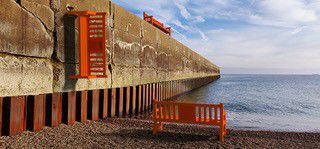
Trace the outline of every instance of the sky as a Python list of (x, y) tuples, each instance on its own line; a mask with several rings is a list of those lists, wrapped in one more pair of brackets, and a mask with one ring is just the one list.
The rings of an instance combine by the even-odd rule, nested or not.
[(173, 37), (220, 67), (222, 73), (232, 73), (285, 74), (320, 74), (320, 0), (111, 0), (115, 3), (125, 8), (135, 14), (141, 17), (144, 10), (169, 26), (173, 27)]

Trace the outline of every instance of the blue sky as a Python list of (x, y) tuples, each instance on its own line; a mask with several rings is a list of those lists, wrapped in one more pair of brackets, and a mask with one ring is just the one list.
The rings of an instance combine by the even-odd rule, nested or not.
[(116, 3), (141, 17), (143, 10), (151, 14), (174, 29), (173, 37), (216, 64), (222, 68), (222, 72), (227, 73), (276, 73), (305, 74), (320, 73), (320, 0), (129, 0), (112, 0)]

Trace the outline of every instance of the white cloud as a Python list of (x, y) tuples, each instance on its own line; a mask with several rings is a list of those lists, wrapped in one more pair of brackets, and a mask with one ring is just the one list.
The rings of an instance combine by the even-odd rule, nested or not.
[(205, 34), (205, 33), (200, 30), (199, 31), (199, 32), (201, 36), (202, 40), (207, 41), (208, 39), (208, 38)]
[(186, 19), (188, 20), (189, 19), (191, 15), (190, 14), (182, 3), (181, 5), (180, 2), (177, 0), (175, 0), (174, 3), (178, 8), (180, 10), (180, 14)]
[[(320, 70), (320, 43), (315, 41), (315, 40), (320, 38), (320, 35), (310, 34), (306, 31), (302, 30), (299, 34), (301, 34), (300, 36), (296, 36), (292, 34), (290, 29), (284, 30), (276, 29), (272, 29), (264, 27), (251, 27), (236, 31), (225, 30), (223, 29), (209, 31), (207, 35), (209, 40), (206, 42), (201, 42), (201, 40), (194, 41), (192, 45), (192, 49), (197, 49), (200, 54), (213, 61), (222, 67), (228, 67), (253, 68), (251, 69), (260, 68), (273, 68), (297, 70), (298, 68), (302, 68), (300, 72), (307, 70)], [(303, 35), (303, 40), (299, 37)], [(200, 49), (196, 47), (202, 47)]]
[(307, 23), (314, 22), (318, 20), (315, 10), (311, 9), (308, 5), (307, 1), (303, 0), (264, 0), (263, 2), (262, 0), (258, 7), (260, 12), (264, 17), (265, 19), (277, 21), (290, 23), (294, 25), (297, 25), (303, 23)]
[(293, 34), (297, 34), (301, 32), (305, 29), (307, 29), (307, 26), (303, 26), (301, 27), (297, 27), (294, 31), (290, 32)]
[(194, 17), (192, 21), (195, 23), (198, 23), (205, 22), (205, 19), (201, 16), (198, 16)]

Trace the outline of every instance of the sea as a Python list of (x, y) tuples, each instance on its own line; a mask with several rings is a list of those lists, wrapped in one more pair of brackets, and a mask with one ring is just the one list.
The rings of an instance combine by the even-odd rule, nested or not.
[(218, 103), (224, 103), (225, 109), (227, 113), (227, 128), (250, 130), (276, 131), (299, 132), (320, 132), (320, 75), (237, 75), (231, 74), (229, 75), (221, 75), (221, 78), (211, 83), (186, 94), (178, 98), (179, 101), (217, 104)]

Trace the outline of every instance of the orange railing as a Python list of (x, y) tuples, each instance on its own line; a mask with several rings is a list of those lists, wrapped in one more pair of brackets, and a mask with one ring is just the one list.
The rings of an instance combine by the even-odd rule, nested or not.
[(219, 140), (223, 141), (226, 134), (226, 113), (224, 110), (224, 105), (221, 103), (216, 105), (214, 104), (203, 104), (189, 103), (185, 103), (165, 101), (161, 101), (153, 100), (153, 122), (154, 120), (153, 129), (153, 133), (155, 134), (159, 131), (163, 129), (162, 122), (184, 123), (218, 126), (220, 127)]

